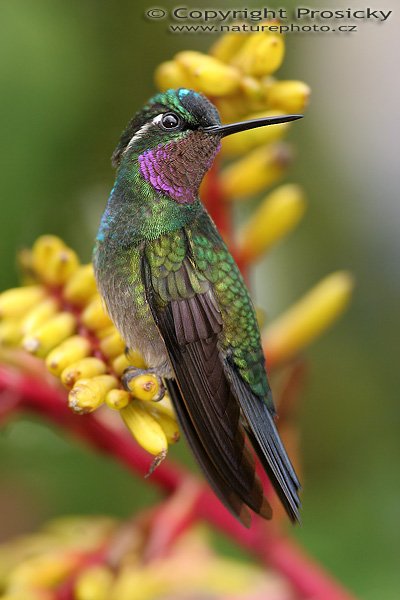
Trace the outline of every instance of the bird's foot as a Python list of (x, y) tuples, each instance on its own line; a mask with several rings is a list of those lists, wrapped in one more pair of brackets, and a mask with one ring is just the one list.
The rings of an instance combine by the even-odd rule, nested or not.
[(162, 378), (157, 374), (155, 369), (141, 369), (130, 365), (124, 372), (121, 377), (121, 381), (125, 390), (129, 391), (137, 398), (145, 400), (160, 401), (164, 396), (166, 390)]

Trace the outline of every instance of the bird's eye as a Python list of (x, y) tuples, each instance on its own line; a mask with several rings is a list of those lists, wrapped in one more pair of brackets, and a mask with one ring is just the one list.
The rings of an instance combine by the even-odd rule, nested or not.
[(161, 116), (159, 123), (163, 129), (171, 131), (171, 130), (175, 130), (179, 128), (182, 122), (179, 116), (178, 116), (174, 113), (166, 113)]

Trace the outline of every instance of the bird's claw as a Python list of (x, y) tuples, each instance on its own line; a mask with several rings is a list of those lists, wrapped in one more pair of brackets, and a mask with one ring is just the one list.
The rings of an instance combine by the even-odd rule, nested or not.
[[(157, 402), (163, 399), (166, 391), (163, 380), (156, 372), (156, 370), (151, 368), (147, 369), (141, 369), (133, 366), (129, 366), (124, 372), (121, 377), (121, 381), (124, 389), (128, 391), (132, 391), (132, 386), (130, 382), (134, 379), (140, 376), (152, 375), (156, 379), (158, 391), (152, 398), (152, 402), (153, 401)], [(149, 382), (149, 389), (152, 384), (153, 383)]]

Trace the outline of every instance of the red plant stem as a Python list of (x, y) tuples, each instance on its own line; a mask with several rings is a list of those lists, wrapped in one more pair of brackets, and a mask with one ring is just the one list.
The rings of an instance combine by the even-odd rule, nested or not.
[(4, 389), (1, 394), (0, 411), (0, 426), (10, 418), (14, 412), (18, 409), (19, 403), (19, 397), (14, 393), (9, 391), (8, 389)]
[[(283, 574), (302, 597), (315, 600), (351, 600), (353, 597), (331, 578), (299, 549), (295, 543), (260, 519), (255, 518), (251, 529), (246, 529), (236, 521), (207, 487), (203, 486), (191, 511), (185, 514), (184, 522), (185, 528), (199, 519), (203, 519), (235, 540), (238, 544), (247, 549), (264, 564)], [(95, 448), (106, 452), (127, 466), (130, 470), (143, 476), (147, 473), (150, 461), (149, 455), (137, 445), (127, 432), (108, 426), (106, 421), (94, 415), (76, 416), (68, 409), (65, 394), (63, 390), (33, 376), (19, 373), (10, 367), (0, 366), (0, 393), (9, 392), (19, 398), (18, 410), (31, 410), (45, 416), (53, 422), (90, 443)], [(168, 461), (164, 461), (148, 480), (168, 493), (174, 492), (189, 480), (193, 480), (193, 475)]]
[(143, 557), (144, 561), (150, 561), (160, 557), (166, 555), (176, 539), (191, 526), (192, 523), (197, 520), (197, 507), (203, 496), (205, 488), (199, 479), (187, 473), (184, 480), (177, 490), (156, 508), (152, 517), (152, 526), (147, 538), (146, 545)]

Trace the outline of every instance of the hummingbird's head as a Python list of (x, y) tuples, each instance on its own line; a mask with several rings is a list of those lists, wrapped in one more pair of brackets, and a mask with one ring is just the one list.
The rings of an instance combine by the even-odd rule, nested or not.
[(203, 177), (210, 167), (220, 147), (221, 138), (226, 135), (254, 127), (293, 120), (300, 115), (267, 118), (226, 125), (222, 125), (217, 109), (205, 96), (192, 90), (182, 88), (157, 94), (135, 115), (126, 128), (112, 157), (113, 166), (118, 167), (123, 165), (129, 169), (132, 168), (160, 194), (171, 198), (179, 203), (186, 204), (191, 203), (198, 197), (198, 190)]

